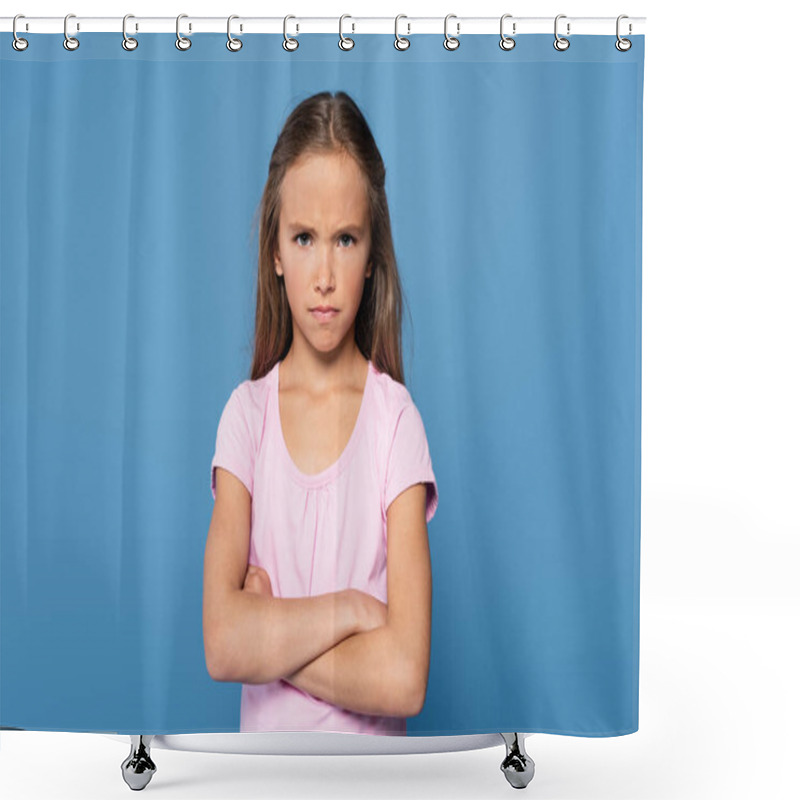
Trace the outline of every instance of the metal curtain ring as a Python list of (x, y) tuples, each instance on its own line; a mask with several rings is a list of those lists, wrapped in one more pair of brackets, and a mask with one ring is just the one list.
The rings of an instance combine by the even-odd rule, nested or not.
[[(503, 29), (504, 20), (513, 16), (510, 14), (503, 14), (500, 20), (500, 38), (499, 45), (502, 50), (507, 51), (512, 49), (515, 47), (516, 41), (510, 36), (505, 36)], [(515, 27), (515, 21), (512, 25), (512, 35), (516, 33)]]
[[(188, 14), (179, 14), (176, 20), (176, 48), (182, 51), (188, 50), (191, 46), (192, 43), (190, 39), (181, 35), (180, 30), (180, 20), (183, 18), (188, 18)], [(190, 29), (191, 31), (191, 24)]]
[(231, 15), (228, 17), (227, 28), (227, 35), (228, 41), (226, 42), (226, 46), (229, 51), (234, 52), (240, 51), (243, 45), (242, 40), (231, 35), (231, 20), (235, 18), (238, 19), (238, 15)]
[[(297, 19), (292, 15), (286, 15), (284, 18), (283, 30), (284, 40), (282, 45), (285, 50), (291, 52), (295, 50), (299, 47), (299, 39), (288, 36), (287, 31), (287, 23), (289, 19)], [(300, 29), (296, 27), (296, 32)]]
[[(399, 14), (395, 19), (395, 40), (394, 45), (396, 49), (401, 51), (410, 48), (410, 39), (399, 36), (398, 29), (398, 23), (400, 18), (408, 18), (403, 14)], [(410, 36), (410, 23), (407, 23), (408, 33)]]
[(21, 13), (14, 16), (12, 24), (12, 32), (13, 36), (12, 45), (15, 50), (19, 51), (23, 51), (27, 48), (29, 44), (27, 40), (17, 35), (16, 29), (17, 19), (22, 18), (26, 18)]
[(129, 18), (134, 18), (134, 15), (130, 14), (126, 14), (123, 18), (122, 25), (122, 31), (123, 37), (121, 45), (126, 51), (134, 51), (138, 46), (138, 41), (136, 38), (127, 36), (126, 29), (126, 23)]
[(444, 33), (445, 37), (443, 43), (444, 48), (451, 51), (458, 49), (460, 42), (457, 37), (460, 32), (460, 22), (457, 22), (457, 32), (455, 37), (449, 36), (447, 29), (448, 19), (458, 16), (455, 14), (449, 14), (445, 16), (444, 25)]
[[(64, 36), (65, 36), (63, 44), (64, 48), (70, 51), (76, 50), (79, 46), (79, 40), (74, 37), (70, 37), (67, 32), (68, 20), (71, 17), (76, 17), (76, 15), (70, 13), (65, 16), (64, 23)], [(77, 30), (79, 30), (79, 26), (78, 24)]]
[[(621, 15), (617, 18), (616, 29), (617, 40), (615, 43), (616, 48), (620, 51), (624, 52), (629, 50), (632, 46), (631, 40), (620, 37), (620, 20), (630, 18), (626, 15)], [(632, 30), (632, 24), (628, 24), (629, 29), (628, 33), (631, 34)]]
[[(348, 18), (352, 19), (351, 15), (345, 14), (340, 17), (339, 24), (339, 47), (343, 50), (350, 50), (354, 47), (355, 43), (353, 39), (348, 37), (344, 37), (342, 30), (343, 19)], [(352, 31), (356, 30), (353, 22), (352, 27)]]
[[(558, 20), (568, 16), (564, 14), (560, 14), (555, 17), (554, 29), (555, 35), (554, 48), (560, 51), (563, 51), (569, 48), (570, 44), (569, 40), (563, 37), (560, 37), (558, 33)], [(570, 35), (570, 24), (568, 21), (567, 26), (567, 35)]]

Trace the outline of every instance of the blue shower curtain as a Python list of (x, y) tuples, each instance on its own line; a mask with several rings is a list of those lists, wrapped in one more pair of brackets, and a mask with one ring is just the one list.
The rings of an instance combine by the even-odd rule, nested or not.
[(123, 50), (118, 33), (87, 33), (74, 53), (63, 48), (63, 35), (31, 34), (26, 52), (0, 47), (0, 202), (0, 725), (34, 730), (171, 733), (239, 731), (241, 684), (212, 680), (206, 667), (202, 622), (204, 551), (213, 507), (208, 478), (221, 413), (235, 386), (250, 378), (255, 315), (258, 207), (276, 137), (292, 108), (318, 91), (348, 92), (365, 116), (385, 163), (392, 236), (404, 297), (403, 344), (405, 383), (424, 423), (439, 503), (428, 529), (432, 578), (430, 665), (424, 707), (407, 721), (408, 736), (517, 731), (610, 737), (638, 730), (643, 35), (622, 53), (613, 34), (576, 36), (562, 53), (547, 34), (520, 36), (512, 51), (500, 50), (497, 35), (463, 35), (458, 50), (446, 51), (439, 35), (412, 35), (410, 49), (398, 52), (392, 35), (357, 35), (349, 53), (338, 48), (338, 34), (301, 35), (297, 52), (285, 52), (280, 34), (247, 35), (241, 52), (228, 52), (225, 34), (194, 34), (190, 50), (178, 51), (173, 33), (145, 34), (134, 52)]

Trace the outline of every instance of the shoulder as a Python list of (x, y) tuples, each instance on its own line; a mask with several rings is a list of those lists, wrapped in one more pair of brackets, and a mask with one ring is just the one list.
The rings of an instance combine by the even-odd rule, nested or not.
[(270, 384), (269, 373), (258, 379), (241, 381), (231, 392), (227, 402), (225, 411), (238, 418), (247, 429), (254, 444), (259, 445), (263, 434)]
[(388, 510), (397, 496), (414, 484), (421, 483), (428, 484), (425, 514), (426, 522), (430, 522), (438, 504), (438, 490), (432, 466), (425, 428), (421, 415), (408, 388), (403, 384), (382, 373), (376, 373), (376, 404), (381, 409), (379, 414), (381, 428), (377, 438), (379, 445), (377, 449), (382, 477), (382, 511), (384, 520), (388, 520)]
[(408, 388), (387, 374), (375, 371), (374, 407), (378, 430), (378, 437), (383, 443), (382, 451), (387, 459), (399, 439), (405, 440), (409, 444), (416, 442), (420, 444), (426, 440), (425, 426), (419, 410)]
[(373, 372), (374, 382), (374, 400), (380, 419), (388, 425), (397, 420), (404, 408), (414, 404), (411, 394), (404, 384), (392, 378), (389, 374), (381, 372), (374, 368)]
[(239, 383), (234, 389), (232, 394), (237, 395), (239, 401), (245, 408), (252, 409), (263, 408), (268, 394), (269, 374), (255, 380), (245, 380)]

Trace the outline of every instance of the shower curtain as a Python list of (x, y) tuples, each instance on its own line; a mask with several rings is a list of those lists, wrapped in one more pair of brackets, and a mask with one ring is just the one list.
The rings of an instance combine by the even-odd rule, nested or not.
[[(28, 34), (28, 49), (0, 48), (2, 246), (0, 250), (0, 725), (41, 731), (178, 733), (243, 731), (244, 692), (256, 705), (270, 686), (299, 702), (263, 712), (256, 729), (311, 729), (308, 717), (287, 708), (336, 706), (307, 685), (277, 676), (267, 685), (211, 673), (203, 630), (204, 561), (214, 507), (211, 462), (237, 477), (252, 505), (249, 561), (270, 577), (274, 602), (355, 588), (362, 600), (392, 606), (386, 589), (408, 541), (428, 543), (430, 584), (426, 662), (424, 701), (381, 706), (398, 724), (381, 732), (423, 736), (518, 731), (585, 736), (624, 735), (638, 730), (643, 35), (622, 52), (611, 34), (574, 36), (562, 52), (547, 34), (521, 35), (511, 51), (498, 47), (498, 35), (465, 35), (454, 51), (442, 47), (442, 35), (411, 35), (408, 50), (397, 50), (394, 35), (354, 35), (355, 47), (343, 51), (337, 34), (301, 34), (296, 51), (286, 51), (282, 34), (247, 35), (240, 51), (227, 50), (225, 33), (195, 33), (184, 51), (170, 33), (145, 34), (129, 53), (117, 33), (82, 33), (78, 50), (66, 50), (62, 34)], [(385, 166), (386, 225), (402, 296), (402, 382), (390, 374), (380, 341), (369, 352), (369, 422), (356, 419), (361, 438), (347, 484), (304, 485), (289, 478), (322, 474), (297, 455), (326, 432), (298, 422), (288, 440), (290, 403), (276, 388), (300, 373), (276, 368), (255, 380), (260, 210), (276, 142), (293, 110), (320, 92), (345, 93), (362, 114)], [(320, 255), (305, 287), (290, 272), (273, 280), (311, 298), (324, 268), (332, 299), (348, 287), (341, 248), (358, 245), (362, 231), (329, 246), (313, 230), (290, 241)], [(423, 483), (425, 527), (385, 528), (387, 482), (394, 497)], [(323, 322), (307, 318), (293, 332), (292, 370), (323, 346)], [(367, 732), (370, 718), (342, 705), (318, 729)], [(335, 663), (373, 682), (377, 658), (366, 645)], [(311, 526), (279, 531), (255, 517), (278, 509)], [(364, 292), (385, 279), (386, 251), (373, 252)], [(293, 196), (318, 211), (315, 172)], [(424, 601), (397, 588), (396, 602), (421, 611)], [(332, 343), (345, 327), (328, 323)]]

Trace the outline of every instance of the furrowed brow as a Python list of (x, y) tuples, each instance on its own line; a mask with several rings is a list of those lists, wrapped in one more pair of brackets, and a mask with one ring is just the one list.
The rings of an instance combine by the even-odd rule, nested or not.
[[(346, 232), (352, 231), (360, 235), (363, 235), (364, 230), (362, 226), (355, 224), (346, 224), (341, 226), (336, 230), (335, 235), (339, 235)], [(299, 222), (292, 222), (287, 225), (290, 231), (306, 231), (316, 235), (317, 231), (312, 226), (303, 224)]]

